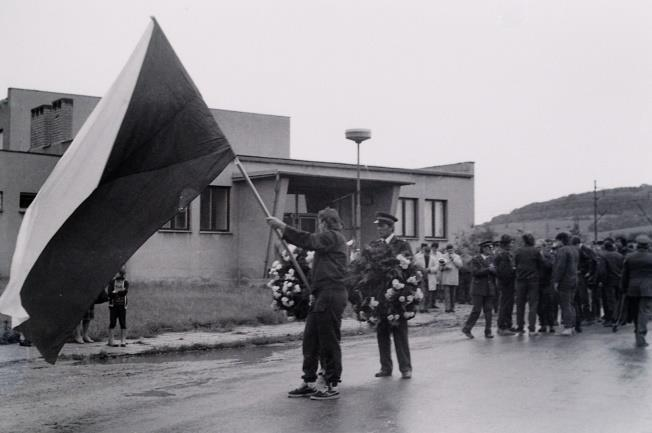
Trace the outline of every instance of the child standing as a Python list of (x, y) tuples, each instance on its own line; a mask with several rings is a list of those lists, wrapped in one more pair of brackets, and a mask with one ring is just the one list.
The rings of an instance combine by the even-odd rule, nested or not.
[(117, 347), (114, 343), (114, 330), (118, 320), (120, 324), (120, 347), (126, 347), (126, 321), (127, 295), (129, 284), (125, 277), (126, 270), (123, 265), (120, 270), (110, 282), (108, 288), (110, 320), (109, 329), (108, 346)]

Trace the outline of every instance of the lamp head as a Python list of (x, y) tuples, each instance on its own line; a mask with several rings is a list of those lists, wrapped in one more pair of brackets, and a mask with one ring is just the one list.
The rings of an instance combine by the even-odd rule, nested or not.
[(359, 144), (361, 142), (371, 138), (371, 129), (347, 129), (345, 132), (345, 138), (351, 140)]

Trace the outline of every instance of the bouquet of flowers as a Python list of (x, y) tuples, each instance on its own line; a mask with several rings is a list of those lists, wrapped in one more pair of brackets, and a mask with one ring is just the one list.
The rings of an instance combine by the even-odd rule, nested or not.
[(392, 324), (397, 324), (400, 318), (410, 319), (415, 316), (416, 307), (423, 298), (423, 294), (419, 286), (422, 275), (410, 259), (402, 255), (394, 256), (389, 247), (384, 241), (375, 241), (370, 244), (351, 265), (348, 281), (349, 299), (359, 320), (375, 326), (381, 318), (385, 318)]
[[(273, 262), (269, 271), (270, 280), (268, 281), (267, 285), (272, 291), (273, 300), (271, 306), (275, 310), (285, 311), (288, 317), (300, 320), (307, 318), (309, 303), (309, 295), (297, 273), (287, 252), (284, 250), (280, 252), (281, 259)], [(289, 245), (292, 254), (303, 271), (304, 275), (308, 276), (311, 269), (314, 255), (314, 251), (306, 251), (293, 245)]]

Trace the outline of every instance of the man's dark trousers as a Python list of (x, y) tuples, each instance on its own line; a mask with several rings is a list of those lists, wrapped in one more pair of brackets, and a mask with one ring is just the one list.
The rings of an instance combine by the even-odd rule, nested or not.
[(512, 326), (512, 316), (514, 305), (515, 291), (513, 279), (512, 281), (499, 281), (498, 284), (500, 295), (500, 303), (499, 307), (498, 324), (497, 322), (498, 329), (510, 329)]
[(559, 287), (558, 291), (559, 295), (559, 303), (561, 311), (562, 321), (564, 328), (572, 328), (576, 326), (577, 314), (575, 310), (575, 305), (574, 300), (576, 296), (575, 291), (575, 286), (566, 286), (562, 287)]
[(494, 296), (473, 295), (472, 298), (473, 305), (472, 310), (463, 328), (464, 331), (470, 331), (476, 323), (482, 311), (484, 312), (485, 324), (485, 334), (491, 334), (492, 315), (492, 311), (494, 300)]
[(529, 308), (528, 315), (528, 329), (531, 331), (535, 331), (537, 313), (538, 309), (540, 289), (538, 279), (530, 279), (528, 280), (517, 280), (516, 285), (517, 322), (517, 326), (519, 330), (525, 329), (524, 328), (525, 304), (527, 303)]
[(390, 335), (393, 336), (395, 349), (400, 371), (402, 373), (408, 372), (412, 370), (408, 338), (408, 327), (407, 320), (401, 318), (395, 326), (390, 324), (387, 320), (381, 320), (377, 326), (377, 339), (378, 343), (381, 367), (381, 371), (387, 373), (391, 373), (393, 369), (391, 354), (391, 344)]
[(347, 300), (347, 294), (345, 288), (331, 289), (322, 291), (314, 302), (307, 317), (303, 337), (303, 370), (304, 374), (302, 377), (305, 382), (313, 382), (317, 380), (317, 372), (320, 360), (322, 361), (327, 384), (338, 385), (342, 371), (341, 350), (340, 346), (341, 332), (341, 319)]

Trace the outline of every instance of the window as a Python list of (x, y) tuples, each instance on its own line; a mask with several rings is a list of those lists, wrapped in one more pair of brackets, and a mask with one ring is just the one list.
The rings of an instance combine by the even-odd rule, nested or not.
[(411, 237), (416, 237), (417, 235), (416, 231), (417, 223), (417, 199), (407, 198), (399, 198), (398, 207), (398, 211), (396, 216), (399, 220), (395, 226), (395, 233), (400, 236)]
[(36, 196), (36, 193), (27, 193), (21, 192), (19, 198), (19, 212), (25, 212), (26, 210), (33, 201)]
[(176, 214), (176, 215), (162, 226), (160, 230), (166, 230), (189, 231), (190, 229), (190, 213), (189, 206), (187, 206)]
[(230, 187), (209, 186), (201, 193), (200, 202), (200, 231), (227, 232), (230, 230), (230, 221), (229, 217), (230, 211), (230, 201), (229, 199)]
[(427, 199), (426, 201), (424, 218), (425, 224), (425, 236), (433, 238), (446, 238), (446, 220), (447, 202), (444, 200), (437, 200)]

